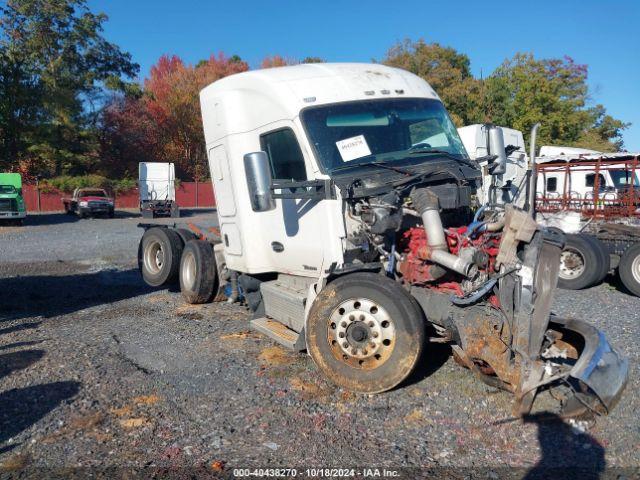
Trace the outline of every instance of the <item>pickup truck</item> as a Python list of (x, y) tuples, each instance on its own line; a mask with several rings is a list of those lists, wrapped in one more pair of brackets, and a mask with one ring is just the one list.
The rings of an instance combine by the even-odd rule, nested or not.
[(114, 218), (114, 199), (107, 194), (106, 190), (94, 188), (79, 188), (74, 190), (72, 197), (67, 197), (62, 199), (64, 207), (65, 213), (70, 214), (75, 214), (82, 218), (91, 216), (92, 217), (99, 215), (105, 215), (110, 218)]

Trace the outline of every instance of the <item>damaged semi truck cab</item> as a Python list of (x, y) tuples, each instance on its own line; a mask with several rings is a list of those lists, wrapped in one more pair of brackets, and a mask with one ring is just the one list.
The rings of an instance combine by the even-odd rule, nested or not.
[[(614, 351), (600, 332), (583, 322), (553, 316), (550, 311), (563, 236), (540, 229), (526, 211), (513, 207), (495, 210), (478, 208), (476, 194), (482, 176), (476, 161), (471, 161), (438, 95), (425, 81), (410, 73), (381, 65), (361, 64), (314, 64), (246, 72), (221, 79), (201, 91), (201, 104), (207, 150), (218, 210), (219, 235), (200, 230), (195, 233), (169, 228), (148, 228), (140, 243), (139, 256), (142, 273), (154, 286), (177, 279), (188, 302), (206, 302), (225, 291), (232, 302), (242, 297), (254, 314), (253, 327), (292, 349), (307, 350), (320, 370), (339, 386), (359, 392), (378, 393), (399, 385), (415, 368), (421, 355), (429, 355), (429, 341), (451, 343), (456, 359), (488, 383), (514, 393), (518, 412), (528, 412), (538, 391), (554, 388), (564, 414), (588, 412), (607, 413), (616, 403), (627, 381), (627, 362)], [(493, 172), (503, 171), (505, 154), (485, 158)], [(494, 151), (502, 139), (495, 137)]]

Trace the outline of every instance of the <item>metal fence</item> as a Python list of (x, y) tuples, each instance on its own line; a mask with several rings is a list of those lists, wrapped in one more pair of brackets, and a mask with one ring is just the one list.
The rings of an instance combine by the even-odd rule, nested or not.
[[(176, 201), (180, 208), (210, 208), (215, 207), (215, 200), (211, 182), (181, 182), (176, 189)], [(36, 185), (26, 183), (23, 187), (23, 194), (26, 206), (28, 212), (46, 212), (63, 211), (62, 197), (71, 195), (60, 192), (44, 192), (38, 189)], [(132, 209), (139, 208), (139, 192), (137, 187), (129, 191), (115, 195), (116, 209)]]

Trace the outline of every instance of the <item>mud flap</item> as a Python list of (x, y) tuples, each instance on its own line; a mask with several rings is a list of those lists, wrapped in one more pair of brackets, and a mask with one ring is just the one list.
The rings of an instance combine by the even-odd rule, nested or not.
[(565, 379), (571, 387), (573, 394), (564, 405), (562, 411), (563, 415), (571, 416), (587, 409), (599, 414), (607, 414), (614, 408), (619, 401), (628, 379), (629, 364), (627, 359), (623, 357), (613, 349), (602, 332), (584, 321), (573, 319), (564, 319), (553, 316), (550, 319), (549, 329), (565, 335), (573, 333), (579, 335), (584, 341), (584, 346), (576, 362)]

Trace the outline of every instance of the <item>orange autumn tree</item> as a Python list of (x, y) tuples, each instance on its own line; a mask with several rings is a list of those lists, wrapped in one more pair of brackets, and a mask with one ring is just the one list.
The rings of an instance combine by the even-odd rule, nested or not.
[(300, 62), (294, 59), (285, 57), (278, 55), (274, 55), (272, 56), (268, 56), (263, 59), (260, 65), (261, 69), (279, 67), (299, 64)]
[(178, 56), (163, 56), (151, 70), (150, 76), (145, 82), (145, 95), (143, 99), (146, 109), (154, 119), (163, 138), (162, 153), (163, 160), (175, 162), (179, 168), (193, 178), (200, 178), (206, 176), (207, 166), (199, 101), (199, 93), (202, 88), (215, 81), (226, 76), (248, 70), (248, 65), (236, 57), (227, 58), (222, 53), (199, 63), (195, 66), (186, 65)]
[(179, 176), (200, 179), (207, 176), (207, 164), (199, 101), (199, 91), (209, 84), (226, 76), (248, 70), (248, 65), (237, 56), (227, 57), (221, 53), (193, 65), (186, 64), (177, 56), (162, 56), (151, 69), (149, 77), (145, 81), (142, 95), (125, 98), (115, 98), (106, 110), (103, 129), (105, 133), (103, 143), (106, 158), (111, 158), (111, 170), (133, 172), (139, 161), (166, 161), (175, 163)]

